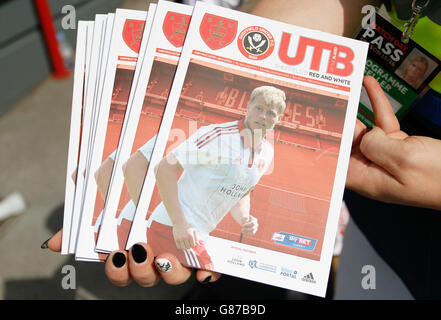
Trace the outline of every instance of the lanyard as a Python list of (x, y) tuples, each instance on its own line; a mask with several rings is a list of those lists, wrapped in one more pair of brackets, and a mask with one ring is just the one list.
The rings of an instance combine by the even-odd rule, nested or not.
[(412, 3), (412, 15), (410, 19), (404, 26), (404, 30), (402, 34), (402, 40), (404, 43), (408, 43), (411, 36), (414, 30), (416, 24), (422, 11), (427, 7), (430, 1), (431, 0), (425, 0), (425, 2), (423, 5), (419, 4), (417, 4), (417, 0), (413, 0)]

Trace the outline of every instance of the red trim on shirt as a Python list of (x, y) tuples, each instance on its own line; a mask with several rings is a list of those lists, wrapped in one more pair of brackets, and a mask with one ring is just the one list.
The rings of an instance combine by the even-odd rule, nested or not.
[(202, 135), (201, 137), (197, 138), (194, 142), (196, 145), (202, 143), (206, 140), (210, 138), (210, 136), (217, 133), (222, 131), (226, 131), (237, 130), (237, 125), (233, 125), (235, 126), (221, 127), (216, 127)]
[[(250, 139), (247, 138), (248, 136), (244, 130), (246, 128), (244, 118), (238, 121), (237, 125), (233, 125), (225, 127), (215, 127), (194, 141), (199, 150), (200, 149), (207, 145), (211, 142), (215, 140), (220, 136), (230, 134), (235, 134), (239, 133), (244, 147), (246, 149), (252, 147), (252, 143), (250, 143)], [(251, 155), (248, 164), (249, 169), (253, 166), (255, 155), (255, 151), (260, 151), (262, 148), (262, 142), (255, 148), (251, 148)]]
[(211, 142), (217, 138), (221, 135), (236, 134), (239, 132), (237, 131), (223, 132), (221, 131), (210, 137), (209, 137), (199, 144), (197, 146), (199, 149), (203, 147)]

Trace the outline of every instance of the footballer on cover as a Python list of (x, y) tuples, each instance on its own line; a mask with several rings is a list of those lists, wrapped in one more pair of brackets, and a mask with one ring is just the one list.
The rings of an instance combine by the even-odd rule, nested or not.
[(195, 7), (139, 201), (126, 248), (138, 242), (148, 242), (156, 255), (165, 252), (173, 252), (184, 265), (211, 270), (319, 296), (325, 295), (345, 183), (368, 45), (359, 41), (294, 26), (198, 2)]
[(86, 189), (77, 246), (75, 256), (77, 260), (93, 260), (97, 262), (100, 258), (95, 251), (95, 245), (96, 239), (95, 228), (100, 225), (96, 223), (99, 214), (103, 208), (114, 163), (106, 160), (115, 148), (118, 142), (126, 109), (128, 105), (130, 90), (141, 45), (141, 41), (148, 12), (141, 11), (116, 9), (113, 29), (105, 75), (100, 106), (96, 124), (95, 138), (91, 155), (90, 166), (86, 178)]
[(193, 7), (171, 2), (159, 2), (155, 15), (148, 44), (142, 66), (129, 116), (125, 118), (126, 125), (124, 134), (120, 139), (116, 161), (101, 226), (96, 247), (97, 251), (111, 252), (118, 249), (124, 249), (145, 175), (162, 118), (189, 23)]

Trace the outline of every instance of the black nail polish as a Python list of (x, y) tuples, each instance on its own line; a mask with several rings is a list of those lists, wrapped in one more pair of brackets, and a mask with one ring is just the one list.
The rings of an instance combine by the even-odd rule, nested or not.
[(136, 245), (133, 245), (132, 250), (131, 248), (132, 255), (136, 263), (140, 263), (144, 262), (147, 258), (147, 253), (145, 249), (142, 245), (138, 244), (134, 244)]
[(207, 277), (200, 283), (205, 284), (209, 283), (212, 278), (211, 274), (210, 276)]
[(48, 247), (48, 243), (49, 241), (52, 237), (48, 239), (41, 245), (41, 249), (47, 249)]
[(126, 261), (126, 258), (124, 254), (120, 252), (118, 252), (113, 256), (112, 261), (115, 267), (120, 268), (125, 265)]

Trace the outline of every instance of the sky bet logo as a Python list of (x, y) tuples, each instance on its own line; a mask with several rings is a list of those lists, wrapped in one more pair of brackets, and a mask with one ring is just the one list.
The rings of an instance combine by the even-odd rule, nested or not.
[(318, 240), (314, 239), (287, 233), (285, 232), (277, 232), (273, 234), (272, 239), (275, 243), (300, 249), (308, 251), (313, 251), (315, 248), (317, 241)]

